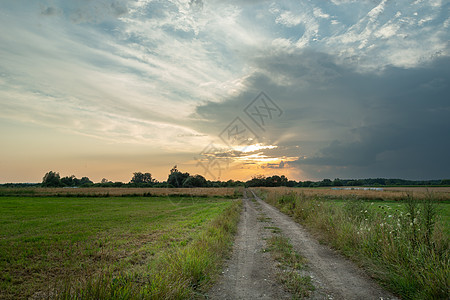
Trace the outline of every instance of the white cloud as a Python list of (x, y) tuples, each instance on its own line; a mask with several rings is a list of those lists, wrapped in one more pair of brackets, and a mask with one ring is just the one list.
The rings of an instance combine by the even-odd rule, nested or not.
[[(404, 5), (397, 3), (382, 1), (377, 5), (370, 9), (365, 16), (354, 23), (349, 23), (345, 30), (325, 39), (326, 47), (324, 51), (337, 54), (344, 63), (353, 62), (355, 67), (365, 72), (369, 71), (380, 70), (389, 65), (409, 68), (431, 60), (436, 56), (432, 53), (441, 53), (438, 55), (449, 55), (446, 49), (445, 26), (445, 21), (440, 18), (438, 3), (416, 2), (412, 5)], [(414, 16), (415, 11), (422, 11), (420, 18)]]
[(392, 37), (397, 34), (398, 31), (400, 27), (398, 24), (386, 24), (386, 25), (382, 27), (375, 32), (374, 31), (374, 36), (378, 38), (388, 38)]
[(296, 15), (289, 11), (286, 11), (282, 13), (276, 18), (276, 23), (284, 25), (288, 27), (293, 27), (299, 25), (301, 22), (302, 24), (302, 16)]
[(433, 18), (429, 16), (428, 17), (420, 19), (418, 22), (418, 25), (421, 26), (425, 24), (427, 22), (431, 21)]
[(323, 12), (320, 8), (316, 7), (313, 10), (314, 16), (319, 17), (317, 18), (322, 18), (326, 19), (330, 18), (330, 15)]
[[(42, 7), (24, 21), (18, 22), (13, 15), (2, 17), (1, 27), (11, 29), (2, 33), (0, 48), (1, 55), (7, 59), (1, 61), (0, 66), (6, 75), (0, 100), (5, 107), (1, 114), (3, 118), (15, 119), (118, 142), (132, 142), (152, 145), (186, 150), (201, 147), (198, 139), (191, 145), (184, 145), (172, 136), (176, 133), (196, 135), (202, 134), (189, 128), (190, 116), (198, 103), (208, 100), (219, 101), (242, 90), (245, 76), (240, 66), (233, 64), (234, 58), (225, 46), (243, 49), (257, 43), (258, 36), (243, 29), (238, 19), (239, 9), (226, 5), (222, 11), (205, 6), (206, 11), (192, 15), (186, 2), (174, 2), (176, 9), (166, 11), (162, 19), (148, 19), (145, 12), (150, 1), (140, 1), (129, 5), (129, 10), (108, 30), (96, 24), (81, 25), (68, 22), (66, 17), (58, 13), (41, 16)], [(194, 34), (187, 38), (176, 31)], [(198, 34), (207, 35), (202, 38), (195, 38)], [(83, 20), (88, 21), (88, 15)]]
[(367, 15), (370, 20), (370, 21), (374, 22), (384, 11), (387, 0), (383, 0), (367, 14)]
[(275, 51), (288, 52), (293, 52), (295, 48), (293, 43), (290, 39), (282, 38), (277, 38), (272, 41), (271, 45)]

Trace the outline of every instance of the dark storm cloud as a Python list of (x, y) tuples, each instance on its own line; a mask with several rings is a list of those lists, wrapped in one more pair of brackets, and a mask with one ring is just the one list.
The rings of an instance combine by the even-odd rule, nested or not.
[(282, 160), (281, 162), (277, 164), (273, 163), (269, 163), (265, 165), (262, 166), (262, 168), (275, 169), (281, 169), (285, 168), (285, 164)]
[(61, 12), (60, 11), (58, 8), (52, 7), (44, 7), (46, 8), (42, 8), (41, 13), (43, 15), (48, 16), (52, 16), (57, 15)]
[(63, 7), (65, 8), (65, 11), (74, 23), (97, 23), (116, 18), (126, 15), (128, 12), (128, 0), (117, 0), (115, 1), (105, 1), (107, 2), (100, 1), (74, 2), (64, 3)]
[(351, 67), (336, 63), (332, 56), (315, 52), (304, 52), (300, 54), (280, 54), (263, 56), (253, 61), (258, 70), (245, 81), (246, 89), (237, 96), (220, 103), (211, 103), (198, 107), (197, 114), (209, 122), (211, 130), (217, 129), (234, 115), (240, 114), (243, 107), (261, 90), (266, 91), (285, 112), (284, 117), (273, 123), (265, 135), (266, 143), (276, 142), (280, 146), (298, 144), (300, 150), (291, 147), (286, 155), (303, 157), (293, 163), (314, 178), (333, 177), (368, 177), (373, 176), (415, 178), (441, 178), (450, 176), (450, 159), (448, 155), (450, 148), (450, 102), (450, 57), (437, 58), (433, 63), (409, 69), (390, 67), (378, 72), (361, 72)]

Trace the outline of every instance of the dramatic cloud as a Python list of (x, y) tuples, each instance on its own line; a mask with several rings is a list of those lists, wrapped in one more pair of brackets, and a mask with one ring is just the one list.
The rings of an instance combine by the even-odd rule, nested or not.
[[(356, 177), (383, 176), (387, 173), (394, 177), (413, 178), (447, 177), (448, 169), (441, 166), (450, 166), (450, 160), (445, 153), (450, 149), (450, 144), (447, 131), (450, 126), (448, 94), (450, 93), (450, 58), (439, 59), (432, 63), (409, 69), (387, 67), (381, 74), (359, 73), (351, 68), (334, 63), (332, 56), (316, 53), (304, 53), (299, 55), (280, 55), (255, 61), (260, 71), (249, 78), (246, 83), (250, 91), (264, 90), (271, 91), (271, 95), (276, 95), (275, 101), (284, 109), (283, 117), (272, 121), (267, 131), (261, 134), (267, 143), (282, 146), (298, 145), (298, 148), (283, 149), (285, 155), (300, 157), (294, 164), (315, 178), (332, 177)], [(206, 120), (214, 119), (219, 124), (225, 124), (235, 114), (242, 114), (239, 104), (251, 101), (252, 93), (243, 93), (238, 97), (230, 99), (222, 103), (212, 103), (199, 107), (197, 112)]]

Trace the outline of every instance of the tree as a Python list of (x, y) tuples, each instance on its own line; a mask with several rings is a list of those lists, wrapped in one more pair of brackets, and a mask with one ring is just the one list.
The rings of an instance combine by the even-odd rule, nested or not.
[(150, 184), (154, 182), (154, 179), (152, 179), (152, 175), (149, 173), (147, 173), (135, 172), (130, 182), (130, 183), (141, 184)]
[(246, 185), (250, 187), (266, 186), (266, 177), (263, 175), (256, 175), (252, 177), (252, 179), (246, 182)]
[(80, 185), (80, 180), (78, 179), (73, 175), (69, 176), (68, 176), (61, 178), (61, 183), (66, 186), (72, 187)]
[(82, 185), (90, 185), (94, 183), (87, 177), (82, 177), (80, 180), (79, 184)]
[(60, 176), (59, 173), (51, 171), (48, 171), (43, 178), (42, 185), (44, 187), (59, 187), (63, 185), (61, 182)]
[(319, 186), (330, 186), (332, 185), (332, 181), (329, 179), (323, 179), (320, 183), (319, 181)]
[(170, 173), (168, 177), (167, 183), (173, 186), (174, 187), (182, 187), (184, 182), (190, 175), (189, 173), (183, 173), (178, 170), (176, 164), (170, 171)]
[(280, 186), (281, 184), (281, 180), (280, 176), (276, 175), (272, 175), (274, 176), (268, 177), (266, 179), (265, 186), (275, 187), (276, 186)]
[(207, 186), (207, 182), (205, 178), (203, 176), (199, 175), (193, 175), (195, 176), (190, 176), (184, 180), (183, 184), (181, 185), (184, 187), (203, 187)]
[(442, 179), (440, 183), (440, 185), (450, 185), (450, 179)]
[(338, 178), (336, 178), (335, 180), (334, 178), (333, 185), (334, 186), (343, 186), (343, 182)]
[(302, 187), (312, 187), (313, 186), (313, 182), (308, 180), (309, 181), (305, 181), (302, 183)]
[(288, 187), (294, 187), (298, 185), (298, 183), (294, 180), (289, 180), (286, 185)]
[(364, 185), (364, 184), (363, 180), (357, 179), (359, 180), (352, 180), (348, 182), (348, 186), (360, 186)]

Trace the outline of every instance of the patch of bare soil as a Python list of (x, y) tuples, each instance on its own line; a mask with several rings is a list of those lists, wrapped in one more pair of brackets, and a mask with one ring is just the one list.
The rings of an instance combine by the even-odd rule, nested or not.
[(269, 253), (264, 253), (265, 241), (271, 234), (267, 229), (267, 222), (271, 222), (271, 227), (279, 227), (284, 237), (289, 238), (295, 250), (307, 260), (307, 268), (306, 275), (310, 275), (316, 289), (309, 299), (398, 299), (382, 288), (355, 265), (328, 247), (320, 244), (299, 224), (260, 199), (249, 191), (247, 191), (249, 198), (244, 197), (244, 208), (239, 225), (238, 231), (231, 258), (227, 263), (224, 271), (218, 282), (210, 291), (208, 297), (212, 299), (287, 299), (293, 297), (275, 280), (276, 264), (271, 258)]

